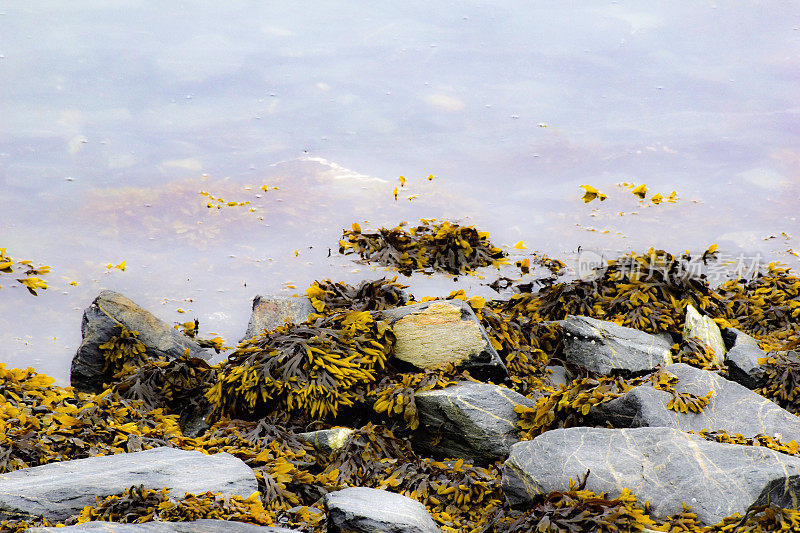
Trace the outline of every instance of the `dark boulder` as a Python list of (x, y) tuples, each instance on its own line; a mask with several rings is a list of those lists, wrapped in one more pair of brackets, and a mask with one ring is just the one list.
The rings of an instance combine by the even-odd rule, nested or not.
[(595, 319), (590, 317), (570, 315), (560, 323), (563, 329), (564, 343), (564, 357), (566, 361), (599, 374), (619, 373), (633, 375), (648, 372), (658, 365), (670, 364), (672, 360), (670, 351), (672, 343), (662, 336), (653, 335), (634, 329), (620, 326), (612, 322)]
[(191, 339), (124, 296), (112, 291), (106, 290), (101, 292), (84, 312), (81, 326), (82, 341), (72, 361), (71, 370), (71, 385), (80, 391), (98, 392), (111, 375), (105, 368), (106, 364), (105, 356), (100, 346), (119, 334), (121, 326), (132, 332), (138, 332), (138, 340), (146, 346), (146, 357), (172, 359), (180, 357), (188, 350), (191, 356), (206, 359), (210, 359), (210, 354)]
[(266, 330), (272, 330), (287, 323), (297, 324), (307, 321), (310, 313), (316, 312), (308, 298), (304, 296), (293, 297), (281, 296), (266, 296), (258, 295), (253, 298), (252, 305), (252, 312), (242, 341), (262, 333)]
[(767, 357), (767, 353), (759, 347), (758, 341), (735, 328), (726, 328), (723, 332), (723, 336), (726, 342), (730, 347), (727, 352), (725, 362), (731, 379), (750, 389), (756, 389), (764, 386), (766, 379), (765, 373), (758, 360)]
[(666, 366), (666, 371), (678, 377), (678, 382), (674, 389), (678, 392), (687, 392), (700, 397), (714, 391), (708, 404), (700, 413), (672, 411), (666, 408), (673, 395), (669, 392), (655, 388), (649, 383), (635, 387), (620, 397), (593, 408), (590, 414), (597, 423), (610, 423), (613, 427), (627, 427), (656, 426), (671, 427), (686, 431), (713, 430), (723, 430), (732, 434), (739, 433), (748, 438), (762, 434), (788, 441), (792, 439), (800, 441), (800, 419), (769, 400), (734, 382), (727, 380), (716, 373), (696, 368), (682, 363)]
[(519, 442), (517, 425), (518, 416), (513, 407), (520, 404), (530, 407), (534, 405), (532, 401), (516, 392), (498, 385), (470, 382), (464, 382), (444, 389), (419, 392), (414, 397), (420, 420), (420, 427), (413, 441), (426, 451), (441, 458), (464, 458), (480, 463), (489, 463), (507, 458), (512, 444)]

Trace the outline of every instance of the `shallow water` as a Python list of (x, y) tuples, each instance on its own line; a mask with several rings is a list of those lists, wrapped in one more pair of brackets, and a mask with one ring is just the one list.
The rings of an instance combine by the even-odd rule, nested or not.
[[(342, 229), (357, 220), (366, 229), (429, 217), (459, 220), (489, 231), (496, 245), (524, 241), (528, 250), (508, 249), (521, 258), (537, 249), (575, 265), (587, 251), (605, 256), (654, 246), (675, 252), (701, 252), (714, 242), (731, 265), (777, 260), (797, 268), (800, 243), (797, 208), (800, 191), (800, 108), (796, 99), (800, 70), (800, 8), (790, 3), (699, 3), (677, 9), (659, 2), (610, 2), (579, 8), (559, 2), (425, 3), (230, 3), (192, 8), (136, 0), (113, 2), (41, 2), (12, 4), (0, 10), (0, 244), (12, 257), (52, 266), (48, 289), (33, 297), (9, 275), (0, 275), (0, 360), (12, 366), (32, 365), (67, 384), (69, 363), (80, 341), (80, 314), (103, 287), (121, 292), (170, 323), (199, 318), (201, 335), (216, 332), (232, 344), (244, 332), (253, 294), (299, 294), (313, 279), (355, 280), (391, 274), (353, 262), (335, 253)], [(497, 276), (489, 270), (485, 279), (416, 278), (411, 281), (414, 294), (444, 294), (460, 286), (490, 294), (481, 284)], [(610, 199), (583, 204), (581, 184), (593, 185)], [(201, 192), (248, 205), (209, 209)], [(644, 202), (618, 184), (648, 184)], [(654, 205), (648, 198), (676, 190), (677, 202)], [(409, 179), (395, 201), (391, 193), (400, 174)], [(125, 261), (125, 270), (106, 267)]]

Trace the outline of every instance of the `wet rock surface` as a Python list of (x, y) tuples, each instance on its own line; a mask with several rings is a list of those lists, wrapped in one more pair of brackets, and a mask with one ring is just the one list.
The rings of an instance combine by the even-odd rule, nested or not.
[(439, 390), (426, 391), (415, 394), (415, 401), (419, 412), (420, 426), (416, 441), (422, 449), (440, 458), (449, 457), (470, 459), (480, 463), (486, 463), (507, 459), (512, 444), (519, 441), (516, 423), (518, 417), (514, 410), (515, 405), (533, 406), (534, 402), (518, 393), (507, 388), (492, 384), (465, 382)]
[(298, 324), (307, 320), (310, 313), (315, 312), (310, 300), (304, 296), (292, 297), (267, 295), (269, 296), (258, 295), (253, 298), (252, 305), (252, 312), (242, 341), (260, 334), (265, 330), (271, 330), (288, 323)]
[(296, 533), (296, 530), (276, 527), (271, 527), (232, 521), (209, 519), (203, 519), (189, 522), (150, 522), (138, 524), (133, 524), (106, 522), (89, 522), (73, 526), (61, 527), (39, 527), (26, 529), (27, 533), (100, 533), (104, 532), (115, 533)]
[(716, 373), (696, 368), (682, 363), (666, 366), (666, 370), (680, 379), (674, 389), (679, 392), (687, 392), (701, 397), (713, 390), (709, 404), (699, 413), (690, 412), (684, 413), (667, 409), (672, 393), (654, 388), (651, 384), (637, 386), (620, 397), (594, 408), (591, 413), (595, 420), (602, 424), (608, 422), (617, 427), (659, 426), (676, 428), (684, 431), (723, 430), (732, 434), (739, 433), (746, 437), (753, 437), (760, 434), (771, 436), (778, 434), (785, 441), (792, 439), (800, 441), (800, 419), (769, 400), (732, 381), (727, 380)]
[(396, 336), (394, 357), (419, 369), (441, 369), (451, 363), (462, 369), (468, 370), (475, 377), (497, 382), (504, 380), (508, 376), (505, 366), (490, 342), (485, 330), (468, 304), (460, 300), (437, 300), (384, 311), (380, 314), (392, 327)]
[(119, 333), (119, 325), (124, 326), (127, 330), (138, 332), (138, 338), (146, 347), (146, 356), (173, 359), (180, 357), (188, 349), (191, 356), (209, 359), (211, 354), (186, 336), (121, 294), (108, 290), (101, 292), (84, 312), (81, 327), (82, 341), (72, 362), (71, 369), (71, 384), (78, 390), (95, 392), (99, 391), (104, 381), (109, 377), (104, 368), (105, 360), (100, 346)]
[(649, 334), (635, 329), (620, 326), (612, 322), (594, 319), (590, 317), (570, 315), (560, 323), (564, 333), (564, 357), (567, 361), (599, 374), (608, 374), (614, 372), (629, 374), (639, 374), (653, 369), (656, 365), (672, 363), (670, 352), (671, 343), (663, 337)]
[(81, 511), (84, 506), (95, 504), (95, 498), (119, 493), (132, 486), (139, 484), (151, 489), (167, 488), (177, 494), (189, 493), (220, 492), (225, 495), (249, 496), (258, 489), (254, 472), (242, 461), (226, 453), (207, 455), (200, 452), (163, 447), (145, 451), (51, 463), (46, 465), (18, 470), (0, 475), (0, 513), (23, 513), (35, 516), (42, 515), (51, 520), (63, 520)]
[(767, 448), (717, 443), (671, 428), (612, 429), (575, 427), (548, 431), (532, 440), (515, 444), (508, 459), (503, 466), (502, 486), (510, 504), (520, 506), (530, 502), (536, 494), (568, 489), (570, 480), (578, 482), (589, 472), (585, 489), (598, 493), (605, 492), (612, 498), (619, 496), (624, 487), (636, 494), (640, 502), (650, 501), (652, 516), (663, 517), (681, 512), (686, 502), (702, 523), (713, 524), (725, 517), (737, 512), (743, 515), (751, 505), (771, 502), (783, 507), (793, 507), (792, 497), (800, 488), (800, 459)]
[(441, 532), (423, 504), (401, 495), (383, 490), (361, 487), (352, 487), (327, 494), (324, 499), (324, 504), (328, 514), (328, 531), (332, 533), (371, 533), (376, 532), (399, 533), (436, 533)]

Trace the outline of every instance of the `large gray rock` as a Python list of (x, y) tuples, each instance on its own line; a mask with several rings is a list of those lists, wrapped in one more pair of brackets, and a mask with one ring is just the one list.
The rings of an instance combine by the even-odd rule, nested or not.
[(100, 346), (119, 333), (118, 325), (122, 325), (129, 330), (138, 332), (138, 339), (147, 347), (146, 355), (152, 357), (179, 358), (188, 349), (192, 356), (209, 360), (210, 354), (195, 342), (121, 294), (104, 289), (84, 312), (81, 326), (82, 341), (72, 362), (71, 369), (71, 385), (81, 391), (97, 392), (110, 376), (104, 370), (105, 360)]
[(256, 295), (252, 303), (252, 311), (246, 331), (242, 340), (245, 340), (262, 333), (266, 330), (272, 330), (287, 323), (297, 324), (307, 321), (310, 313), (316, 312), (308, 298), (304, 296), (293, 297), (281, 296), (268, 296)]
[(672, 345), (666, 338), (649, 334), (635, 329), (620, 326), (612, 322), (595, 319), (590, 317), (570, 315), (561, 322), (564, 335), (564, 356), (565, 360), (599, 374), (608, 374), (614, 372), (626, 374), (640, 374), (651, 370), (658, 364), (664, 365), (672, 363), (670, 350)]
[(704, 345), (713, 350), (714, 354), (713, 361), (716, 364), (720, 364), (725, 360), (726, 348), (719, 328), (713, 320), (708, 316), (702, 315), (690, 304), (686, 308), (684, 329), (682, 336), (684, 340), (691, 338), (698, 338)]
[(726, 328), (723, 332), (724, 339), (729, 347), (725, 360), (730, 378), (750, 389), (756, 389), (764, 386), (766, 379), (766, 374), (757, 359), (767, 357), (767, 353), (759, 347), (758, 341), (735, 328)]
[(151, 489), (168, 488), (173, 494), (216, 492), (247, 497), (258, 489), (254, 473), (243, 461), (226, 453), (207, 455), (200, 452), (164, 447), (139, 452), (97, 457), (53, 463), (0, 474), (0, 513), (24, 513), (35, 516), (42, 515), (51, 520), (61, 521), (78, 512), (85, 506), (95, 504), (95, 498), (119, 493), (134, 485), (142, 485)]
[(362, 487), (353, 487), (326, 494), (324, 504), (328, 514), (328, 531), (332, 533), (373, 533), (377, 532), (394, 533), (439, 533), (440, 531), (423, 504), (402, 495), (382, 490)]
[(800, 459), (763, 447), (717, 443), (671, 428), (652, 428), (616, 429), (576, 427), (548, 431), (531, 440), (512, 445), (511, 455), (503, 465), (502, 486), (509, 503), (515, 506), (527, 504), (538, 493), (568, 490), (570, 479), (577, 482), (589, 471), (586, 489), (597, 493), (605, 492), (610, 499), (619, 496), (624, 488), (628, 488), (643, 503), (649, 500), (653, 517), (662, 517), (681, 512), (683, 502), (690, 505), (702, 523), (709, 525), (737, 512), (743, 515), (751, 505), (772, 502), (785, 509), (796, 506), (796, 495), (800, 488)]
[(517, 425), (518, 414), (513, 411), (516, 405), (534, 406), (534, 402), (514, 391), (497, 385), (471, 382), (464, 382), (444, 389), (419, 392), (414, 396), (420, 420), (420, 426), (414, 442), (432, 454), (441, 458), (448, 457), (469, 459), (475, 462), (488, 463), (507, 458), (512, 444), (519, 442)]
[(727, 380), (716, 373), (696, 368), (683, 363), (668, 365), (665, 369), (680, 379), (674, 389), (679, 392), (687, 392), (704, 397), (708, 392), (714, 391), (709, 403), (700, 413), (679, 413), (666, 408), (673, 394), (654, 388), (650, 383), (635, 387), (620, 397), (592, 409), (590, 413), (594, 420), (601, 423), (609, 422), (615, 427), (659, 426), (676, 428), (684, 431), (723, 430), (732, 434), (739, 433), (746, 437), (753, 437), (759, 434), (771, 436), (780, 435), (780, 439), (786, 441), (793, 439), (800, 442), (800, 419), (769, 400), (734, 382)]
[(133, 524), (106, 522), (99, 521), (64, 527), (44, 527), (28, 528), (25, 533), (162, 533), (297, 533), (297, 530), (275, 527), (262, 526), (240, 522), (211, 519), (201, 519), (196, 521), (182, 522), (150, 522), (138, 524)]
[(441, 369), (452, 363), (461, 369), (469, 370), (473, 376), (497, 382), (505, 380), (508, 376), (505, 366), (497, 353), (492, 346), (485, 330), (468, 304), (460, 299), (430, 301), (383, 311), (382, 316), (391, 326), (396, 336), (394, 357), (419, 369)]

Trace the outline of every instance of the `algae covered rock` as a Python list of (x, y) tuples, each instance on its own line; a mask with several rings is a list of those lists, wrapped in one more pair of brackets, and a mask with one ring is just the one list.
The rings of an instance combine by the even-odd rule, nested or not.
[(672, 363), (670, 350), (672, 345), (666, 338), (650, 334), (634, 329), (620, 326), (612, 322), (595, 319), (590, 317), (570, 315), (560, 322), (564, 333), (564, 357), (567, 361), (599, 374), (608, 374), (614, 372), (637, 374), (646, 372), (658, 365)]
[(505, 366), (490, 342), (485, 330), (468, 304), (461, 300), (436, 300), (402, 307), (382, 312), (383, 318), (388, 321), (394, 331), (396, 338), (394, 350), (394, 358), (409, 364), (419, 369), (444, 369), (451, 363), (460, 369), (469, 370), (473, 376), (492, 381), (503, 381), (508, 375)]
[(332, 532), (363, 533), (383, 532), (396, 533), (440, 533), (439, 529), (422, 503), (402, 495), (382, 490), (363, 487), (352, 487), (327, 494), (324, 499), (324, 504), (328, 514), (328, 530)]
[(512, 444), (518, 442), (517, 415), (513, 409), (518, 404), (533, 408), (534, 402), (514, 391), (497, 385), (482, 383), (464, 382), (444, 389), (419, 392), (414, 395), (420, 419), (420, 428), (414, 441), (436, 456), (470, 459), (476, 462), (487, 463), (507, 459)]
[(765, 385), (767, 377), (758, 359), (767, 357), (767, 353), (759, 347), (758, 341), (735, 328), (727, 328), (722, 332), (726, 342), (730, 347), (726, 355), (725, 361), (731, 379), (750, 389), (756, 389)]
[(578, 482), (588, 473), (585, 489), (596, 493), (605, 492), (608, 498), (618, 497), (626, 487), (642, 502), (650, 501), (651, 516), (661, 518), (682, 512), (685, 503), (702, 523), (710, 525), (737, 512), (744, 515), (750, 506), (771, 503), (784, 508), (796, 507), (796, 494), (800, 487), (800, 459), (765, 447), (736, 445), (707, 441), (701, 437), (670, 428), (647, 428), (617, 429), (575, 427), (548, 431), (531, 440), (512, 445), (510, 458), (503, 464), (502, 485), (509, 503), (515, 506), (525, 505), (539, 493), (568, 490), (570, 480)]
[(210, 359), (210, 354), (197, 343), (121, 294), (104, 289), (84, 312), (81, 326), (82, 341), (72, 362), (71, 369), (71, 385), (80, 391), (98, 392), (111, 375), (114, 369), (109, 367), (109, 352), (122, 358), (126, 355), (137, 356), (144, 360), (154, 358), (169, 360), (179, 358), (188, 350), (191, 356), (206, 359)]
[(277, 527), (265, 526), (233, 521), (210, 519), (202, 519), (194, 521), (178, 522), (149, 522), (137, 524), (107, 522), (103, 521), (89, 522), (72, 526), (62, 527), (44, 527), (28, 528), (25, 533), (296, 533), (296, 530)]
[(252, 305), (252, 311), (245, 334), (242, 340), (248, 339), (260, 334), (265, 330), (272, 330), (287, 323), (297, 324), (306, 321), (311, 313), (315, 312), (309, 298), (305, 297), (267, 296), (258, 295), (253, 298)]
[(601, 423), (609, 422), (615, 427), (659, 426), (676, 428), (684, 431), (719, 430), (751, 437), (761, 434), (769, 436), (780, 435), (780, 440), (800, 440), (800, 419), (774, 403), (739, 384), (728, 380), (713, 372), (700, 369), (682, 363), (666, 366), (665, 370), (678, 378), (675, 390), (682, 393), (689, 393), (700, 398), (712, 392), (708, 405), (699, 412), (678, 412), (668, 409), (668, 405), (673, 396), (670, 392), (654, 388), (650, 383), (637, 386), (620, 397), (592, 409), (592, 418)]
[(714, 355), (713, 360), (713, 364), (721, 364), (725, 359), (726, 348), (719, 328), (713, 320), (709, 317), (701, 314), (690, 304), (686, 308), (686, 315), (683, 333), (683, 339), (697, 338), (705, 346), (713, 350)]
[(207, 455), (199, 451), (189, 451), (165, 447), (138, 452), (58, 462), (0, 474), (0, 517), (5, 513), (23, 513), (34, 516), (43, 515), (48, 519), (61, 521), (81, 511), (84, 506), (95, 504), (95, 498), (122, 492), (131, 486), (141, 485), (154, 490), (166, 487), (171, 491), (181, 495), (186, 492), (198, 494), (208, 491), (247, 497), (258, 490), (255, 474), (243, 461), (226, 453)]
[(325, 454), (337, 453), (342, 449), (347, 442), (347, 439), (354, 433), (354, 429), (343, 427), (338, 427), (334, 428), (309, 432), (299, 433), (297, 435), (301, 440), (310, 444), (317, 450)]

